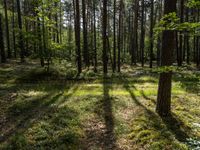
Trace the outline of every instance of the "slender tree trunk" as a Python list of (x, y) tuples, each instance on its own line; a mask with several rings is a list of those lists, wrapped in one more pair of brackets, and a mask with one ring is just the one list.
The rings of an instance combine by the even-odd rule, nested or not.
[(6, 36), (7, 48), (8, 58), (11, 58), (12, 57), (11, 53), (10, 44), (10, 40), (9, 36), (10, 38), (9, 33), (9, 25), (8, 20), (7, 5), (7, 0), (4, 0), (4, 6), (5, 14), (5, 18), (6, 32)]
[(93, 0), (93, 17), (94, 25), (93, 23), (94, 27), (94, 32), (93, 30), (94, 36), (94, 72), (97, 72), (97, 64), (98, 66), (97, 61), (97, 43), (96, 28), (96, 12), (95, 5), (95, 1)]
[(14, 57), (17, 58), (16, 44), (16, 40), (15, 31), (15, 0), (12, 0), (12, 30), (13, 34), (12, 32), (13, 39), (13, 43)]
[(114, 10), (113, 14), (114, 12), (113, 17), (113, 72), (117, 71), (116, 70), (116, 0), (114, 0)]
[(154, 19), (153, 20), (154, 16), (154, 0), (151, 0), (151, 10), (150, 25), (150, 68), (152, 68), (153, 64), (153, 49), (154, 45), (153, 44), (154, 42), (153, 37), (153, 33)]
[(102, 26), (103, 30), (102, 28), (103, 34), (102, 36), (103, 40), (103, 70), (104, 74), (107, 74), (108, 70), (107, 69), (107, 63), (108, 61), (107, 50), (108, 52), (107, 47), (107, 0), (103, 0), (103, 22)]
[(82, 11), (83, 25), (83, 55), (84, 61), (87, 67), (89, 67), (89, 60), (88, 45), (88, 32), (87, 28), (86, 13), (86, 4), (85, 0), (82, 0)]
[(20, 29), (19, 34), (19, 40), (20, 52), (21, 62), (25, 62), (25, 59), (24, 54), (25, 56), (24, 51), (24, 42), (22, 30), (23, 30), (22, 24), (21, 11), (20, 0), (17, 0), (17, 9), (18, 17), (18, 21), (19, 31)]
[[(157, 45), (157, 66), (160, 66), (160, 60), (161, 56), (159, 55), (161, 55), (160, 50), (161, 52), (161, 43), (162, 45), (161, 39), (161, 35), (158, 36)], [(159, 11), (158, 20), (160, 21), (162, 17), (163, 7), (163, 0), (159, 0)]]
[[(185, 45), (186, 50), (186, 54), (187, 58), (186, 59), (188, 65), (190, 62), (190, 44), (189, 39), (190, 41), (189, 33), (188, 31), (186, 36), (185, 34), (185, 38), (184, 42), (186, 46)], [(186, 17), (185, 21), (188, 22), (189, 20), (189, 8), (186, 7)]]
[(136, 66), (137, 60), (138, 45), (138, 20), (139, 12), (138, 14), (139, 6), (139, 0), (135, 0), (135, 5), (134, 16), (135, 14), (134, 23), (133, 35), (133, 39), (132, 54), (132, 64), (135, 64)]
[(59, 34), (60, 36), (59, 39), (60, 37), (60, 42), (62, 45), (62, 26), (63, 28), (62, 22), (63, 24), (62, 15), (62, 1), (60, 0), (59, 4), (60, 3), (59, 13), (60, 17), (59, 15), (60, 21), (59, 30)]
[(141, 63), (143, 68), (144, 66), (144, 51), (145, 37), (145, 29), (144, 24), (145, 20), (144, 22), (145, 17), (144, 19), (145, 15), (143, 14), (145, 13), (144, 4), (144, 0), (142, 0), (142, 4), (141, 8), (142, 6), (141, 15), (141, 37), (140, 44), (141, 58)]
[(124, 1), (120, 0), (120, 4), (119, 15), (119, 21), (118, 25), (119, 23), (118, 36), (118, 66), (117, 64), (118, 68), (118, 72), (120, 72), (121, 68), (121, 59), (120, 61), (121, 57), (121, 47), (122, 39), (121, 41), (122, 37), (121, 39), (122, 35), (121, 33), (122, 31), (121, 32), (122, 24), (122, 12), (123, 2)]
[(0, 12), (0, 54), (1, 58), (0, 56), (1, 60), (0, 58), (1, 62), (1, 63), (5, 63), (6, 61), (5, 51), (4, 42), (4, 38), (2, 24), (3, 26), (2, 20), (2, 16)]
[(76, 48), (77, 64), (78, 74), (79, 76), (82, 71), (81, 53), (81, 48), (80, 41), (81, 43), (80, 38), (80, 13), (79, 4), (79, 0), (75, 0), (75, 11), (76, 9), (75, 16), (75, 27), (76, 25), (75, 32), (76, 44)]
[[(55, 29), (56, 35), (56, 42), (59, 43), (60, 43), (59, 38), (59, 33), (58, 20), (58, 14), (56, 11), (55, 16), (55, 25), (56, 31)], [(58, 2), (55, 2), (55, 8), (58, 8)]]

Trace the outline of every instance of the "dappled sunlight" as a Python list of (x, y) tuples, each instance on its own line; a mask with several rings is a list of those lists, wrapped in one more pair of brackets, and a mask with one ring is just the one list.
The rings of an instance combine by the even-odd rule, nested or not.
[[(172, 109), (174, 114), (174, 118), (162, 119), (155, 112), (155, 107), (157, 91), (157, 75), (148, 75), (138, 69), (138, 74), (125, 74), (109, 75), (105, 78), (100, 75), (96, 78), (91, 77), (70, 80), (60, 77), (56, 79), (57, 73), (47, 74), (40, 69), (31, 69), (21, 74), (16, 73), (13, 69), (10, 68), (5, 70), (16, 74), (16, 78), (7, 80), (0, 84), (0, 95), (2, 107), (1, 115), (5, 120), (1, 120), (0, 131), (4, 133), (0, 137), (0, 141), (3, 142), (3, 146), (7, 147), (11, 144), (11, 148), (29, 147), (33, 148), (37, 147), (46, 148), (58, 148), (63, 149), (67, 148), (74, 149), (94, 148), (121, 149), (131, 149), (130, 147), (153, 149), (166, 147), (169, 149), (177, 148), (178, 149), (186, 149), (185, 143), (189, 138), (187, 137), (196, 137), (189, 140), (197, 140), (196, 138), (200, 137), (198, 123), (199, 125), (199, 96), (194, 93), (187, 93), (187, 89), (182, 86), (183, 83), (177, 79), (173, 82), (172, 93)], [(35, 75), (38, 77), (38, 80), (33, 80)], [(175, 124), (174, 128), (170, 122), (171, 120)], [(6, 72), (2, 75), (6, 78)], [(33, 71), (34, 75), (31, 75)]]

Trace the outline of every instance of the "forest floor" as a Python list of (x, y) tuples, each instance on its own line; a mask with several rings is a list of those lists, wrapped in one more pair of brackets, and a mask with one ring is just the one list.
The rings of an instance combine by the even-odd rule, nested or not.
[(121, 74), (109, 74), (105, 77), (100, 74), (95, 74), (90, 70), (85, 70), (79, 79), (73, 78), (76, 72), (74, 68), (70, 64), (62, 62), (58, 62), (50, 68), (50, 73), (46, 73), (45, 69), (40, 67), (39, 62), (35, 61), (29, 61), (29, 63), (20, 64), (14, 61), (8, 63), (0, 66), (0, 149), (8, 149), (21, 150), (44, 149), (95, 150), (105, 150), (109, 149), (124, 150), (169, 150), (200, 149), (200, 72), (191, 67), (183, 67), (181, 72), (175, 73), (173, 78), (172, 113), (171, 117), (165, 118), (160, 118), (155, 112), (155, 107), (158, 84), (158, 74), (146, 68), (123, 66)]

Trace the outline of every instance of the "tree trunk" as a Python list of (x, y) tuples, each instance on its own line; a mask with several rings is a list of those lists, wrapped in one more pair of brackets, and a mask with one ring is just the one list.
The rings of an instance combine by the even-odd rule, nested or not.
[(154, 16), (154, 0), (151, 0), (151, 10), (150, 25), (150, 68), (152, 68), (153, 64), (153, 45), (154, 47), (153, 42), (154, 42), (153, 37), (153, 33), (154, 19), (153, 20)]
[[(170, 115), (171, 107), (171, 95), (172, 77), (172, 73), (171, 71), (169, 72), (164, 72), (160, 74), (159, 84), (158, 93), (156, 110), (159, 115), (161, 116), (165, 116)], [(161, 66), (171, 66), (173, 61), (173, 51), (175, 48), (175, 33), (174, 31), (166, 30), (164, 31), (163, 32), (163, 36), (162, 40), (163, 44), (162, 43), (161, 62)], [(164, 3), (164, 13), (165, 15), (170, 13), (172, 12), (176, 12), (176, 0), (165, 0)]]
[(145, 14), (144, 4), (144, 0), (142, 0), (142, 4), (141, 8), (142, 6), (141, 15), (141, 34), (140, 45), (141, 59), (141, 63), (143, 68), (144, 66), (144, 51), (145, 37), (145, 32), (144, 21), (145, 23), (144, 19), (147, 19), (143, 17), (145, 17), (144, 12)]
[(86, 4), (85, 0), (82, 0), (82, 11), (83, 25), (83, 58), (85, 63), (88, 68), (89, 66), (89, 60), (88, 45), (88, 33), (87, 28), (86, 13)]
[(0, 49), (1, 63), (5, 63), (6, 62), (5, 49), (4, 44), (4, 40), (3, 37), (4, 39), (2, 26), (3, 25), (2, 20), (2, 16), (0, 12)]
[(121, 47), (122, 39), (121, 41), (122, 37), (121, 31), (122, 33), (121, 29), (122, 31), (121, 27), (122, 29), (122, 13), (123, 1), (121, 0), (120, 1), (119, 16), (119, 21), (118, 25), (119, 23), (118, 36), (118, 65), (117, 63), (118, 68), (118, 72), (120, 72), (121, 62), (120, 57), (121, 59)]
[(17, 58), (16, 44), (15, 30), (15, 0), (12, 0), (12, 30), (13, 34), (12, 32), (13, 39), (13, 43), (14, 57)]
[(94, 32), (93, 30), (94, 34), (94, 72), (97, 72), (97, 43), (96, 28), (96, 12), (95, 5), (95, 1), (93, 0), (93, 17), (94, 25), (93, 23), (94, 27)]
[(106, 73), (108, 72), (107, 67), (108, 58), (107, 54), (108, 56), (107, 51), (107, 0), (103, 0), (103, 22), (102, 26), (103, 30), (102, 28), (103, 34), (102, 36), (103, 40), (103, 70), (104, 74), (108, 74)]
[(22, 24), (21, 11), (20, 0), (17, 0), (17, 9), (18, 17), (18, 21), (19, 31), (20, 29), (19, 34), (19, 42), (20, 52), (21, 62), (24, 62), (25, 61), (24, 54), (25, 56), (24, 51), (24, 42), (22, 30), (23, 30)]
[(82, 71), (82, 67), (81, 56), (81, 48), (80, 41), (81, 43), (80, 38), (80, 13), (79, 4), (79, 0), (75, 0), (75, 11), (76, 9), (75, 16), (75, 32), (76, 44), (76, 48), (77, 64), (78, 74), (79, 76)]
[(134, 16), (135, 14), (134, 23), (133, 35), (132, 39), (133, 38), (132, 53), (132, 64), (136, 65), (137, 61), (138, 44), (138, 18), (139, 12), (138, 14), (139, 6), (139, 0), (135, 0), (135, 5)]
[(10, 42), (9, 33), (9, 28), (8, 19), (7, 6), (7, 0), (4, 0), (4, 6), (5, 14), (5, 18), (6, 32), (6, 36), (7, 48), (8, 58), (11, 58)]

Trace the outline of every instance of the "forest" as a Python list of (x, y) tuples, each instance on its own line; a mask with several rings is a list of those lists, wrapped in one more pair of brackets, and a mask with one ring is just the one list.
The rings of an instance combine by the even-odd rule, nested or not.
[(0, 0), (0, 149), (5, 150), (200, 150), (200, 13), (200, 0), (195, 0)]

